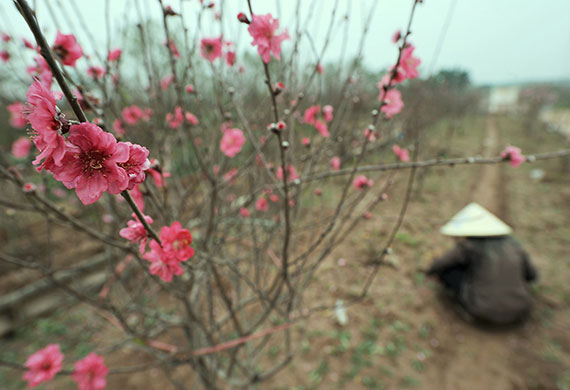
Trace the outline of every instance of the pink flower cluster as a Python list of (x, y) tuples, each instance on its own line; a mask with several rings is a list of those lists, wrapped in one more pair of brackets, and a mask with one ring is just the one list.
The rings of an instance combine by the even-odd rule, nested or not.
[[(396, 66), (391, 67), (389, 71), (381, 80), (377, 85), (380, 90), (378, 99), (381, 103), (381, 111), (385, 114), (387, 118), (391, 118), (400, 112), (404, 106), (401, 95), (401, 92), (393, 88), (396, 83), (400, 83), (408, 79), (418, 78), (419, 74), (417, 67), (421, 64), (421, 60), (413, 55), (415, 48), (412, 44), (407, 44), (402, 50), (399, 62)], [(394, 35), (393, 40), (395, 43), (399, 40), (401, 35), (398, 30), (398, 33)]]
[(409, 153), (407, 149), (405, 148), (400, 148), (399, 145), (395, 145), (397, 144), (393, 145), (392, 149), (396, 157), (397, 157), (403, 162), (408, 162), (409, 160)]
[(521, 164), (526, 160), (525, 156), (521, 154), (521, 149), (517, 147), (508, 145), (501, 154), (502, 159), (510, 160), (510, 162), (511, 166), (516, 167), (517, 167)]
[(328, 129), (327, 122), (333, 121), (333, 107), (329, 105), (324, 106), (322, 110), (323, 114), (322, 118), (318, 117), (321, 112), (321, 105), (313, 105), (306, 109), (304, 115), (304, 121), (305, 123), (313, 125), (322, 136), (326, 138), (330, 136), (330, 133)]
[[(33, 129), (33, 140), (40, 153), (36, 157), (34, 164), (44, 163), (39, 167), (51, 172), (56, 180), (60, 181), (69, 189), (74, 189), (82, 203), (87, 205), (95, 202), (106, 192), (117, 194), (127, 189), (132, 189), (135, 185), (144, 181), (145, 176), (144, 171), (151, 167), (148, 158), (149, 151), (144, 147), (126, 142), (118, 142), (113, 135), (104, 131), (94, 124), (87, 122), (70, 126), (56, 105), (56, 95), (36, 80), (29, 89), (27, 95), (29, 107), (27, 118)], [(66, 139), (63, 135), (63, 129), (70, 131)]]
[(356, 177), (353, 182), (353, 186), (358, 190), (362, 190), (369, 187), (373, 187), (374, 181), (370, 179), (363, 175), (359, 175), (361, 176)]
[(124, 122), (130, 125), (134, 125), (141, 120), (148, 121), (152, 113), (152, 111), (150, 108), (142, 109), (136, 105), (133, 105), (123, 108), (122, 113), (122, 117)]
[[(42, 383), (47, 382), (54, 378), (56, 374), (62, 370), (64, 356), (61, 352), (58, 344), (50, 344), (46, 348), (39, 350), (28, 357), (25, 366), (29, 369), (23, 374), (23, 379), (28, 382), (28, 387), (32, 388), (37, 386)], [(78, 385), (79, 390), (104, 390), (106, 386), (106, 377), (108, 373), (108, 367), (106, 366), (102, 357), (94, 353), (91, 353), (84, 358), (76, 362), (72, 376)]]
[(252, 20), (248, 27), (248, 31), (253, 38), (252, 46), (257, 46), (259, 56), (261, 56), (264, 63), (269, 63), (271, 59), (271, 52), (276, 59), (280, 60), (281, 46), (281, 42), (290, 38), (286, 28), (284, 32), (277, 34), (276, 32), (279, 27), (279, 20), (268, 14), (264, 15), (252, 15)]
[(235, 128), (224, 129), (224, 133), (220, 142), (220, 150), (228, 157), (232, 158), (236, 155), (241, 151), (242, 147), (246, 140), (242, 130)]
[[(289, 164), (286, 168), (287, 174), (287, 181), (291, 181), (295, 180), (299, 178), (299, 176), (294, 166)], [(276, 177), (281, 180), (283, 180), (284, 176), (283, 168), (280, 165), (277, 169), (276, 173)]]
[(192, 242), (192, 235), (187, 229), (183, 229), (180, 222), (176, 221), (170, 227), (163, 226), (160, 233), (161, 246), (157, 241), (153, 240), (149, 243), (150, 250), (142, 256), (151, 263), (149, 270), (151, 274), (157, 275), (166, 282), (171, 282), (173, 275), (180, 275), (184, 272), (179, 263), (186, 261), (194, 255), (194, 249), (190, 246)]
[(61, 61), (65, 65), (75, 67), (76, 61), (83, 56), (83, 52), (74, 35), (72, 34), (63, 34), (58, 30), (56, 37), (52, 50)]

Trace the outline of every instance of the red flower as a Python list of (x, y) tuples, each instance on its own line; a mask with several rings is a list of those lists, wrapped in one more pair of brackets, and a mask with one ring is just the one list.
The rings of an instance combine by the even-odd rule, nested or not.
[(316, 115), (321, 112), (321, 106), (317, 105), (313, 105), (305, 110), (304, 117), (304, 119), (305, 123), (310, 124), (314, 124)]
[(269, 210), (269, 204), (267, 200), (264, 196), (262, 196), (256, 201), (255, 208), (259, 211), (265, 212)]
[(104, 362), (103, 358), (94, 353), (91, 353), (83, 359), (76, 362), (74, 371), (72, 375), (74, 380), (78, 383), (79, 390), (104, 390), (106, 386), (106, 378), (108, 371), (108, 369)]
[(373, 180), (368, 179), (365, 175), (361, 175), (354, 179), (353, 185), (357, 190), (361, 190), (367, 187), (371, 187), (374, 183)]
[(62, 124), (61, 120), (63, 117), (56, 105), (56, 100), (62, 96), (53, 93), (37, 80), (32, 83), (26, 94), (27, 100), (29, 106), (27, 110), (27, 118), (33, 129), (33, 140), (40, 153), (32, 163), (37, 164), (46, 159), (42, 167), (48, 167), (54, 164), (59, 166), (65, 153), (65, 140), (61, 133)]
[(258, 54), (261, 56), (264, 63), (269, 63), (271, 58), (270, 57), (271, 51), (276, 59), (280, 60), (281, 45), (282, 41), (290, 38), (287, 30), (280, 34), (276, 34), (276, 31), (279, 27), (279, 20), (273, 17), (269, 13), (265, 15), (253, 15), (252, 20), (248, 28), (248, 31), (253, 38), (252, 46), (258, 46)]
[(194, 255), (194, 250), (190, 245), (192, 241), (191, 233), (187, 230), (182, 228), (180, 222), (176, 221), (170, 227), (166, 226), (162, 227), (160, 237), (162, 244), (162, 248), (155, 240), (151, 241), (149, 245), (151, 250), (144, 255), (145, 260), (151, 261), (151, 265), (149, 269), (151, 274), (157, 274), (163, 281), (171, 282), (173, 275), (180, 275), (184, 272), (179, 263), (187, 260)]
[[(128, 240), (132, 243), (139, 243), (139, 250), (142, 255), (146, 250), (147, 234), (146, 230), (143, 225), (134, 213), (132, 215), (133, 219), (127, 222), (127, 227), (120, 230), (120, 236)], [(149, 216), (143, 216), (148, 224), (153, 224), (153, 219)]]
[(7, 106), (7, 110), (9, 111), (10, 115), (10, 123), (12, 127), (18, 128), (22, 128), (26, 127), (27, 123), (26, 118), (24, 114), (25, 106), (22, 102), (16, 102)]
[(49, 381), (62, 369), (63, 355), (58, 344), (50, 344), (45, 348), (37, 351), (28, 358), (25, 365), (29, 370), (23, 375), (23, 379), (27, 381), (30, 388), (35, 387), (41, 383)]
[(71, 126), (68, 138), (69, 143), (61, 165), (51, 169), (56, 179), (60, 181), (69, 189), (74, 188), (81, 202), (86, 205), (96, 202), (101, 196), (103, 192), (107, 191), (112, 194), (117, 194), (126, 189), (129, 184), (129, 177), (125, 169), (121, 168), (117, 163), (126, 163), (129, 159), (129, 147), (127, 143), (118, 143), (112, 134), (105, 132), (96, 125), (87, 122)]
[(328, 127), (325, 123), (320, 120), (317, 120), (314, 124), (314, 126), (320, 134), (324, 137), (329, 137), (330, 135), (328, 128)]
[(73, 34), (67, 34), (69, 35), (62, 34), (58, 30), (56, 37), (56, 39), (52, 48), (54, 52), (60, 59), (64, 65), (75, 66), (76, 61), (83, 56), (82, 48), (81, 48)]
[(397, 145), (393, 145), (393, 148), (392, 148), (395, 155), (403, 162), (408, 162), (409, 160), (409, 153), (407, 149), (405, 148), (401, 148)]
[(206, 59), (212, 62), (216, 59), (222, 56), (222, 38), (221, 36), (217, 38), (205, 38), (201, 40), (201, 56)]
[(166, 116), (166, 120), (171, 128), (176, 128), (180, 127), (183, 123), (184, 119), (184, 115), (181, 107), (176, 105), (174, 113), (167, 113)]
[(128, 142), (120, 142), (119, 144), (127, 145), (129, 152), (128, 161), (117, 163), (117, 165), (125, 170), (129, 178), (127, 189), (131, 190), (138, 184), (142, 183), (145, 179), (145, 171), (150, 168), (150, 162), (148, 158), (149, 152), (147, 148), (139, 145)]
[(120, 49), (115, 49), (110, 51), (109, 51), (107, 59), (110, 62), (114, 62), (119, 60), (122, 54), (122, 50)]
[(20, 159), (26, 158), (29, 154), (31, 149), (32, 144), (28, 137), (20, 137), (12, 144), (11, 151), (12, 155), (17, 158)]
[(246, 140), (241, 130), (235, 128), (225, 130), (220, 143), (220, 150), (228, 157), (232, 158), (241, 151), (242, 147)]
[(90, 66), (87, 70), (87, 75), (93, 79), (100, 79), (104, 76), (106, 72), (105, 71), (102, 67), (96, 66)]

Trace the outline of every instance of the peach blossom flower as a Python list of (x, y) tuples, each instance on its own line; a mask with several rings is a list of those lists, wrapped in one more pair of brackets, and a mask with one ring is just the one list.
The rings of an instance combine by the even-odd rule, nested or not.
[(29, 154), (32, 146), (32, 143), (28, 137), (20, 137), (12, 144), (11, 151), (12, 155), (17, 158), (20, 159), (26, 158)]
[(64, 65), (75, 66), (77, 60), (83, 56), (83, 52), (74, 35), (72, 34), (63, 34), (59, 31), (57, 31), (56, 39), (52, 48), (53, 51), (60, 59)]
[(334, 171), (338, 171), (340, 168), (341, 162), (340, 158), (335, 156), (335, 157), (332, 158), (330, 162), (331, 166)]
[(72, 375), (73, 379), (78, 383), (79, 390), (104, 390), (107, 384), (106, 379), (108, 371), (108, 367), (106, 366), (102, 357), (94, 353), (90, 353), (84, 358), (76, 362), (74, 371)]
[(258, 54), (261, 56), (264, 63), (269, 63), (271, 58), (271, 52), (278, 61), (280, 58), (282, 40), (283, 41), (290, 38), (286, 28), (282, 34), (276, 34), (276, 32), (279, 27), (279, 20), (273, 17), (269, 13), (265, 15), (253, 15), (252, 20), (248, 28), (248, 31), (253, 38), (252, 46), (258, 46)]
[(236, 128), (225, 130), (224, 134), (220, 142), (220, 150), (228, 157), (232, 158), (241, 151), (242, 147), (246, 140), (244, 136), (242, 131)]
[(206, 59), (212, 62), (216, 59), (222, 56), (222, 38), (221, 36), (217, 38), (205, 38), (201, 40), (201, 56)]
[(28, 370), (23, 376), (23, 379), (27, 381), (30, 388), (35, 387), (40, 384), (51, 380), (58, 372), (62, 370), (63, 355), (58, 344), (50, 344), (45, 348), (40, 350), (29, 356), (25, 364)]

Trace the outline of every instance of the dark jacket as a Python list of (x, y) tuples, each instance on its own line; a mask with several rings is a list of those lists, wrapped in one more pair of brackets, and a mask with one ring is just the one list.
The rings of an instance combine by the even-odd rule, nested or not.
[(440, 274), (445, 271), (455, 268), (461, 268), (465, 270), (465, 274), (459, 296), (459, 300), (474, 317), (498, 324), (504, 324), (516, 321), (527, 315), (532, 305), (532, 298), (526, 283), (537, 279), (537, 272), (532, 265), (528, 255), (516, 241), (509, 236), (494, 237), (468, 238), (461, 241), (450, 251), (434, 261), (427, 274)]

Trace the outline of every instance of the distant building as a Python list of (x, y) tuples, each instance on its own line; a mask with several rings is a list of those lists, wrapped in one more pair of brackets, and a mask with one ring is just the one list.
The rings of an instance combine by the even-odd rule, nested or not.
[(519, 108), (518, 102), (519, 100), (520, 87), (516, 86), (504, 86), (500, 87), (491, 87), (489, 92), (488, 103), (488, 113), (503, 113), (516, 112)]

